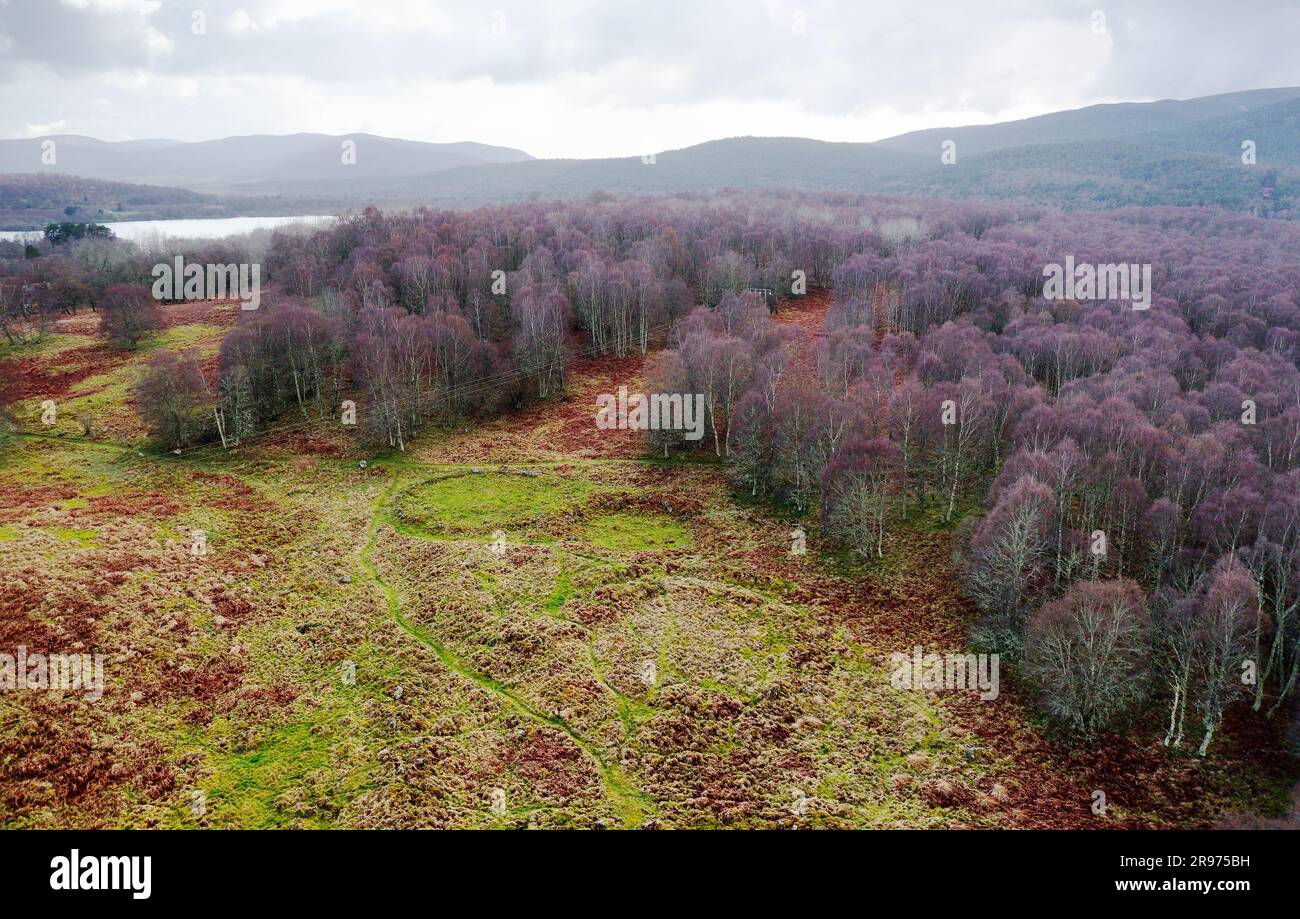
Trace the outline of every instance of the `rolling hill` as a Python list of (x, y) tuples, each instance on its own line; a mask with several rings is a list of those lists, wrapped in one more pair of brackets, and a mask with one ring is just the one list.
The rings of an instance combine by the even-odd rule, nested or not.
[(1135, 135), (1151, 135), (1157, 132), (1174, 132), (1213, 119), (1226, 119), (1289, 100), (1300, 99), (1300, 86), (1246, 91), (1185, 100), (1163, 100), (1154, 102), (1103, 104), (997, 124), (929, 129), (906, 133), (878, 141), (880, 147), (937, 158), (943, 140), (954, 140), (960, 156), (1033, 145), (1108, 140)]
[(181, 189), (105, 181), (69, 175), (27, 174), (0, 175), (0, 230), (17, 229), (36, 229), (52, 221), (104, 222), (137, 219), (163, 219), (183, 217), (228, 217), (237, 214), (216, 197)]
[[(924, 166), (916, 155), (882, 149), (871, 144), (835, 143), (799, 138), (744, 137), (712, 141), (679, 150), (658, 153), (652, 158), (559, 159), (467, 166), (415, 178), (374, 177), (335, 187), (341, 192), (366, 195), (371, 203), (394, 205), (424, 204), (454, 206), (515, 200), (531, 197), (568, 198), (603, 191), (636, 194), (656, 194), (730, 187), (766, 187), (868, 190), (883, 176), (908, 173)], [(321, 191), (315, 182), (249, 185), (247, 190), (265, 194), (277, 191), (291, 196)]]
[[(1300, 88), (1249, 91), (1191, 100), (1097, 106), (996, 125), (917, 132), (874, 143), (834, 143), (798, 138), (742, 137), (708, 142), (643, 159), (539, 160), (466, 166), (399, 181), (379, 176), (351, 183), (347, 190), (383, 206), (431, 205), (464, 206), (536, 197), (565, 199), (597, 192), (652, 194), (727, 188), (780, 188), (1022, 200), (1068, 208), (1111, 208), (1132, 205), (1211, 205), (1263, 214), (1294, 217), (1300, 208)], [(318, 184), (250, 185), (263, 193), (306, 194), (322, 191)], [(940, 138), (957, 141), (958, 162), (951, 166), (940, 163)], [(1258, 165), (1243, 166), (1240, 154), (1242, 139), (1257, 141)]]
[[(379, 176), (394, 178), (428, 174), (447, 169), (485, 163), (509, 163), (532, 159), (523, 151), (474, 143), (427, 143), (360, 134), (337, 135), (295, 134), (238, 136), (191, 144), (165, 139), (119, 142), (107, 142), (77, 135), (58, 135), (27, 140), (0, 140), (0, 173), (63, 173), (104, 180), (179, 187), (202, 192), (231, 192), (248, 183), (275, 183), (291, 181), (344, 181)], [(43, 145), (50, 140), (55, 144), (56, 163), (47, 166), (41, 159)], [(355, 163), (344, 164), (343, 150), (346, 142), (355, 145)]]
[(1198, 122), (1193, 125), (1134, 136), (1131, 140), (1141, 145), (1169, 150), (1181, 150), (1191, 154), (1223, 156), (1240, 162), (1242, 140), (1250, 139), (1256, 143), (1258, 164), (1266, 168), (1281, 167), (1300, 167), (1300, 96), (1292, 99), (1219, 119)]
[[(461, 207), (534, 198), (573, 198), (601, 191), (626, 194), (660, 194), (728, 188), (775, 188), (1018, 200), (1068, 208), (1110, 208), (1134, 205), (1211, 205), (1277, 217), (1300, 217), (1300, 87), (1239, 92), (1188, 100), (1101, 105), (1000, 124), (917, 131), (873, 143), (835, 143), (792, 137), (739, 137), (712, 141), (647, 157), (540, 160), (514, 149), (476, 144), (431, 144), (365, 135), (236, 136), (200, 144), (158, 140), (109, 143), (76, 136), (58, 137), (58, 166), (46, 169), (117, 181), (145, 182), (222, 195), (220, 205), (237, 213), (323, 213), (374, 204), (387, 209), (417, 206)], [(32, 172), (42, 139), (0, 142), (0, 171)], [(940, 163), (941, 142), (950, 139), (957, 143), (957, 163)], [(1256, 142), (1257, 165), (1241, 163), (1242, 141)], [(356, 143), (356, 164), (343, 165), (340, 149), (347, 140)]]

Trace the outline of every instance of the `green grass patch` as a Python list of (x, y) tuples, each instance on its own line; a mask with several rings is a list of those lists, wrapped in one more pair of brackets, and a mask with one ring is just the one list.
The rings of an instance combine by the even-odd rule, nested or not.
[(15, 541), (21, 538), (18, 531), (7, 527), (0, 527), (0, 542)]
[(679, 521), (667, 515), (630, 512), (605, 514), (588, 521), (582, 532), (583, 538), (592, 545), (619, 551), (660, 551), (687, 547), (693, 542), (689, 529)]
[(172, 327), (150, 336), (141, 344), (144, 349), (163, 347), (172, 350), (196, 347), (207, 344), (216, 344), (227, 331), (222, 326), (200, 323), (191, 323)]
[(139, 368), (132, 365), (128, 365), (106, 373), (97, 374), (86, 377), (74, 385), (69, 394), (74, 398), (90, 396), (113, 387), (129, 386), (139, 372)]
[(596, 491), (599, 487), (587, 481), (548, 476), (531, 477), (520, 475), (485, 473), (458, 476), (417, 484), (403, 493), (394, 506), (400, 509), (399, 520), (436, 533), (467, 532), (481, 533), (534, 521), (570, 508)]
[(96, 543), (97, 531), (90, 529), (78, 529), (58, 528), (51, 531), (60, 540), (75, 542), (84, 547), (94, 547)]
[(944, 515), (947, 509), (947, 499), (941, 496), (928, 502), (922, 507), (917, 507), (914, 502), (909, 508), (906, 520), (909, 524), (924, 532), (939, 533), (949, 531), (956, 527), (966, 515), (980, 510), (982, 506), (982, 499), (979, 494), (971, 491), (965, 491), (958, 495), (951, 519), (945, 520)]
[(337, 722), (352, 705), (342, 700), (342, 706), (329, 705), (308, 714), (307, 718), (272, 730), (254, 749), (228, 753), (218, 748), (227, 744), (235, 727), (223, 719), (215, 719), (207, 729), (209, 771), (197, 785), (206, 795), (209, 820), (219, 827), (266, 828), (289, 826), (320, 829), (333, 826), (342, 807), (369, 785), (368, 764), (355, 762), (342, 773), (334, 751), (340, 742)]
[(562, 553), (559, 558), (560, 568), (553, 591), (546, 599), (543, 606), (548, 615), (557, 616), (573, 592), (571, 577), (568, 568), (566, 559)]
[(0, 359), (36, 356), (50, 357), (70, 350), (95, 344), (96, 339), (92, 336), (67, 333), (51, 333), (28, 345), (13, 345), (0, 338)]

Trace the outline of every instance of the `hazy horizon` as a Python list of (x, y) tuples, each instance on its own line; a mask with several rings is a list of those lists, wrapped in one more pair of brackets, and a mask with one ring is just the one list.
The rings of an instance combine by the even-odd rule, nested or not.
[[(469, 143), (510, 148), (523, 151), (539, 159), (586, 159), (607, 158), (603, 156), (573, 156), (541, 157), (519, 144), (505, 143), (490, 144), (471, 138), (425, 141), (415, 137), (360, 131), (325, 132), (321, 131), (257, 132), (246, 134), (219, 134), (187, 140), (159, 135), (150, 137), (112, 139), (65, 131), (39, 135), (2, 137), (0, 140), (32, 140), (45, 137), (82, 137), (112, 143), (136, 141), (156, 141), (182, 144), (210, 142), (233, 138), (261, 136), (284, 137), (305, 134), (329, 136), (367, 135), (392, 140), (413, 141), (450, 144)], [(999, 121), (985, 121), (965, 123), (925, 124), (899, 134), (942, 128), (964, 128), (1018, 121), (1062, 111), (1072, 111), (1097, 105), (1160, 102), (1179, 102), (1202, 97), (1164, 98), (1156, 99), (1126, 99), (1108, 103), (1092, 103), (1072, 109), (1053, 110)], [(774, 139), (791, 138), (831, 143), (872, 143), (898, 136), (893, 134), (858, 140), (843, 140), (792, 134), (739, 134), (710, 137), (684, 145), (688, 147), (715, 141), (747, 137)], [(1209, 95), (1214, 96), (1250, 92), (1300, 88), (1296, 86), (1271, 86), (1245, 87)], [(662, 153), (681, 148), (663, 148), (644, 152)], [(639, 153), (621, 154), (621, 156), (635, 156)]]
[[(1094, 2), (998, 3), (990, 11), (947, 2), (941, 11), (862, 7), (833, 1), (697, 4), (678, 2), (616, 12), (586, 0), (486, 9), (461, 0), (421, 8), (378, 0), (359, 12), (336, 0), (266, 0), (197, 4), (149, 0), (10, 0), (0, 6), (0, 84), (15, 103), (0, 114), (0, 136), (16, 139), (71, 133), (109, 141), (156, 139), (196, 142), (254, 134), (366, 134), (436, 143), (473, 142), (517, 148), (539, 158), (593, 158), (642, 155), (737, 136), (802, 137), (833, 142), (868, 142), (927, 128), (989, 124), (1100, 104), (1193, 98), (1252, 89), (1300, 85), (1300, 65), (1291, 51), (1300, 37), (1300, 13), (1281, 0), (1226, 17), (1217, 3), (1189, 2), (1172, 13), (1151, 2), (1100, 5)], [(1221, 55), (1224, 46), (1252, 47), (1250, 55)]]

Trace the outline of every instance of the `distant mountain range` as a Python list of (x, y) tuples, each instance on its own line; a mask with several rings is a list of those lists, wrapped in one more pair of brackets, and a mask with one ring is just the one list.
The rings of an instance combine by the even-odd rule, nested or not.
[[(431, 144), (365, 135), (248, 136), (193, 144), (162, 140), (110, 143), (72, 136), (0, 142), (0, 172), (64, 172), (104, 180), (168, 185), (218, 195), (222, 210), (251, 213), (317, 213), (358, 207), (466, 206), (526, 199), (584, 196), (596, 192), (655, 194), (726, 188), (777, 188), (1020, 200), (1068, 208), (1108, 208), (1132, 205), (1208, 205), (1284, 217), (1300, 217), (1300, 87), (1246, 91), (1188, 100), (1098, 105), (1005, 123), (915, 131), (872, 143), (834, 143), (798, 138), (745, 137), (714, 141), (646, 157), (559, 160), (535, 159), (520, 150), (471, 143)], [(39, 166), (41, 143), (49, 138), (57, 143), (57, 166)], [(1242, 163), (1242, 142), (1253, 141), (1256, 164)], [(355, 145), (355, 164), (345, 166), (341, 152), (349, 140)], [(953, 141), (956, 163), (940, 160), (945, 141)], [(0, 199), (4, 219), (13, 221), (15, 211)]]
[[(103, 180), (178, 187), (209, 193), (230, 193), (249, 183), (274, 183), (286, 181), (341, 182), (378, 176), (395, 177), (426, 174), (467, 165), (529, 161), (531, 157), (522, 151), (476, 143), (428, 143), (361, 134), (340, 135), (297, 134), (240, 136), (194, 143), (162, 139), (119, 142), (106, 142), (78, 135), (54, 135), (27, 140), (0, 140), (0, 173), (53, 172)], [(47, 141), (54, 141), (54, 163), (46, 166), (41, 156)]]
[[(913, 132), (873, 143), (833, 143), (797, 138), (731, 138), (643, 157), (585, 160), (544, 160), (463, 167), (396, 183), (382, 178), (357, 189), (377, 201), (457, 205), (538, 197), (573, 197), (601, 190), (619, 193), (655, 194), (729, 187), (782, 188), (1022, 200), (1068, 208), (1110, 208), (1131, 205), (1207, 205), (1286, 216), (1300, 216), (1300, 88), (1245, 92), (1185, 101), (1103, 105), (1000, 124)], [(952, 140), (957, 161), (949, 166), (940, 161), (943, 143)], [(1256, 164), (1242, 163), (1242, 142), (1254, 141)]]
[(942, 141), (953, 140), (963, 155), (979, 154), (1016, 147), (1109, 140), (1163, 132), (1173, 132), (1214, 119), (1228, 119), (1268, 106), (1300, 98), (1300, 87), (1245, 91), (1185, 100), (1165, 100), (1147, 103), (1102, 104), (1019, 120), (988, 125), (929, 129), (907, 133), (879, 141), (877, 145), (893, 150), (937, 156)]

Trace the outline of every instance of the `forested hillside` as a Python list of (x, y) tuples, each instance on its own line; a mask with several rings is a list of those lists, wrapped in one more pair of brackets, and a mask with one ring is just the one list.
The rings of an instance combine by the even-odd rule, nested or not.
[(233, 212), (214, 197), (180, 189), (102, 181), (74, 176), (28, 173), (0, 175), (0, 227), (17, 229), (38, 228), (51, 221), (75, 220), (100, 222), (133, 219), (162, 219), (176, 217), (230, 216)]

